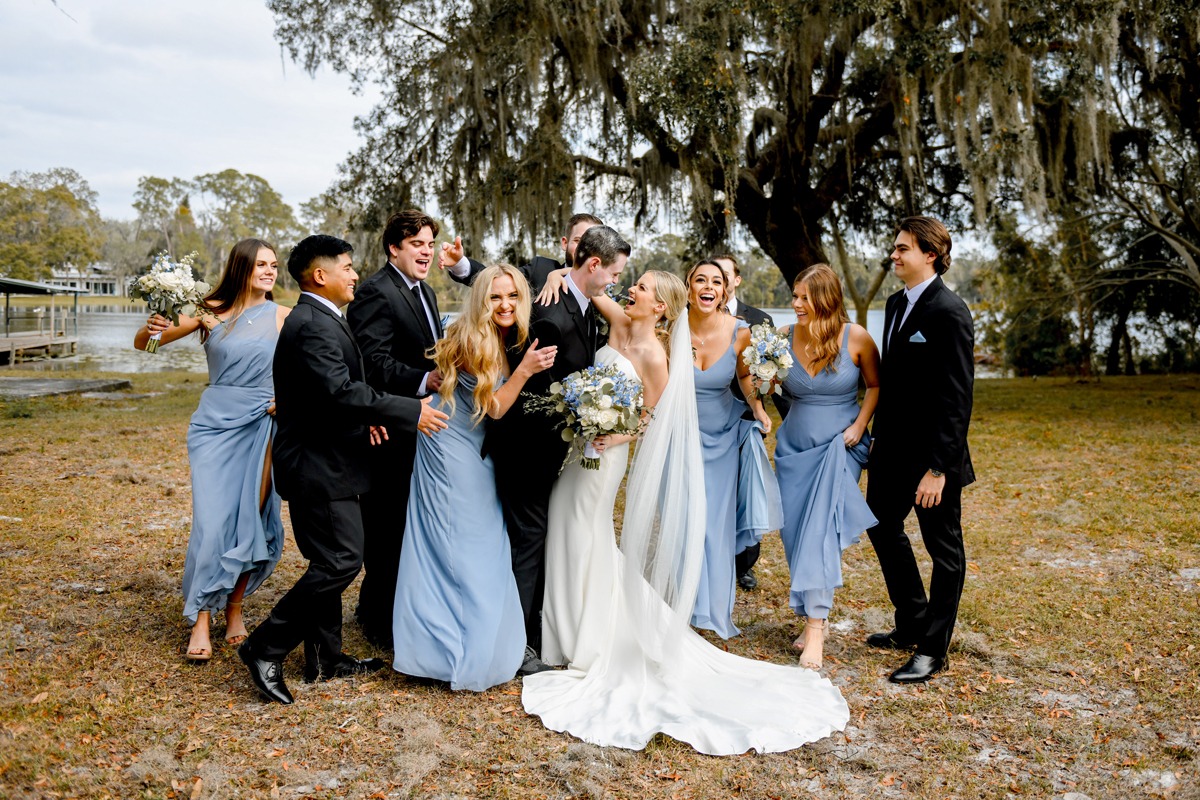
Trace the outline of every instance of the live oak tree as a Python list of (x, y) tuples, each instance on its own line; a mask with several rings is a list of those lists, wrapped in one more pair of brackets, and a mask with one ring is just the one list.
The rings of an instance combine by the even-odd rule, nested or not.
[[(345, 0), (271, 0), (280, 43), (310, 71), (322, 63), (383, 90), (383, 100), (359, 125), (365, 144), (345, 162), (341, 191), (376, 222), (400, 205), (432, 200), (471, 238), (506, 231), (540, 241), (555, 235), (579, 196), (590, 196), (598, 210), (624, 206), (643, 224), (665, 213), (686, 213), (702, 250), (720, 245), (736, 219), (789, 279), (810, 262), (829, 260), (833, 225), (880, 235), (883, 249), (899, 216), (925, 210), (958, 225), (985, 222), (998, 206), (1040, 212), (1064, 174), (1107, 162), (1103, 80), (1115, 59), (1118, 2), (1073, 0), (1044, 4), (1010, 0), (800, 0), (613, 0), (482, 0), (453, 4), (414, 0), (362, 3)], [(1071, 141), (1041, 134), (1039, 105), (1046, 89), (1071, 96)], [(878, 281), (867, 279), (863, 291), (878, 291)]]

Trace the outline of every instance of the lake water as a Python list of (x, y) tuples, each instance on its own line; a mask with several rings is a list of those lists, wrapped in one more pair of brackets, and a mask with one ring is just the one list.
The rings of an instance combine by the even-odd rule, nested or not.
[[(74, 357), (25, 362), (23, 366), (49, 371), (91, 370), (129, 373), (181, 370), (207, 373), (205, 352), (196, 335), (170, 343), (154, 354), (136, 350), (132, 346), (133, 335), (146, 320), (147, 314), (138, 304), (128, 303), (128, 307), (119, 303), (111, 306), (81, 307), (78, 317), (78, 354)], [(33, 310), (13, 308), (9, 329), (14, 332), (38, 329), (38, 317)], [(877, 343), (882, 335), (884, 311), (869, 310), (867, 328)], [(778, 326), (794, 322), (794, 312), (789, 308), (765, 309)], [(73, 324), (68, 316), (66, 332), (72, 334)]]

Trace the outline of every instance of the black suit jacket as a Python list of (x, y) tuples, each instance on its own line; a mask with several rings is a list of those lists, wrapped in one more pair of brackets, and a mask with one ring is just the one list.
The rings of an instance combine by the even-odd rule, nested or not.
[[(424, 310), (397, 270), (387, 264), (357, 287), (354, 299), (347, 308), (347, 320), (362, 351), (366, 369), (366, 380), (376, 390), (415, 398), (426, 373), (434, 369), (434, 364), (426, 356), (426, 352), (443, 333), (435, 293), (422, 281), (419, 286), (432, 314), (435, 330), (431, 331)], [(478, 262), (471, 261), (471, 271), (466, 278), (451, 278), (467, 285), (484, 266)]]
[[(595, 312), (582, 310), (571, 292), (565, 288), (559, 302), (546, 306), (534, 303), (531, 314), (529, 344), (537, 339), (539, 348), (552, 345), (559, 347), (552, 368), (534, 375), (526, 382), (523, 393), (547, 395), (551, 384), (593, 364), (597, 347), (597, 338), (589, 335), (587, 315)], [(525, 412), (523, 396), (503, 417), (492, 422), (489, 431), (488, 448), (499, 466), (509, 463), (520, 463), (543, 477), (553, 478), (562, 462), (567, 447), (556, 424), (558, 420), (541, 412)], [(508, 353), (510, 368), (515, 369), (527, 348), (511, 348)]]
[(420, 401), (378, 393), (365, 382), (362, 356), (346, 321), (314, 298), (302, 295), (285, 321), (276, 346), (273, 365), (278, 428), (273, 444), (273, 466), (277, 491), (283, 498), (338, 499), (365, 493), (370, 486), (368, 425), (387, 425), (389, 431), (414, 433), (421, 413)]
[(967, 305), (937, 277), (923, 292), (901, 328), (888, 337), (898, 315), (902, 315), (907, 303), (902, 291), (890, 296), (886, 305), (883, 351), (880, 376), (880, 397), (872, 432), (875, 438), (870, 459), (870, 468), (886, 467), (918, 472), (936, 468), (966, 486), (975, 480), (967, 440), (973, 397), (974, 357), (973, 322)]

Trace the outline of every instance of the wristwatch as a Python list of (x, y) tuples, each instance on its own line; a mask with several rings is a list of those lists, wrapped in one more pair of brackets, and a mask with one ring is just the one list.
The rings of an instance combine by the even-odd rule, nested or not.
[(938, 478), (944, 477), (944, 472), (941, 471), (935, 468), (930, 468), (929, 472), (933, 477)]

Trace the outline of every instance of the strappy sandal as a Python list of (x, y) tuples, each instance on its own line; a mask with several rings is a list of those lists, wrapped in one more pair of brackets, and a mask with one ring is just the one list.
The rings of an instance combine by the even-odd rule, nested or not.
[[(206, 646), (195, 645), (192, 640), (190, 640), (184, 657), (191, 662), (206, 662), (210, 660), (212, 656), (212, 649), (211, 642)], [(192, 635), (193, 639), (198, 622), (197, 625), (193, 625)]]
[[(800, 660), (800, 666), (807, 669), (818, 671), (822, 668), (823, 660), (823, 646), (827, 631), (827, 620), (823, 619), (808, 618), (806, 621), (806, 631), (811, 627), (814, 631), (819, 631), (820, 647), (821, 653), (815, 659), (811, 657), (806, 658), (802, 656)], [(802, 653), (808, 650), (801, 645)], [(798, 638), (797, 643), (801, 642)], [(795, 642), (793, 646), (797, 646)]]
[[(241, 615), (242, 601), (236, 602), (228, 602), (225, 610), (226, 618), (226, 635), (225, 640), (229, 645), (234, 646), (239, 645), (246, 640), (248, 633), (245, 628), (244, 619), (241, 619)], [(230, 624), (229, 619), (229, 612), (234, 609), (238, 610), (239, 622), (241, 626), (241, 632), (230, 633), (229, 628)]]

